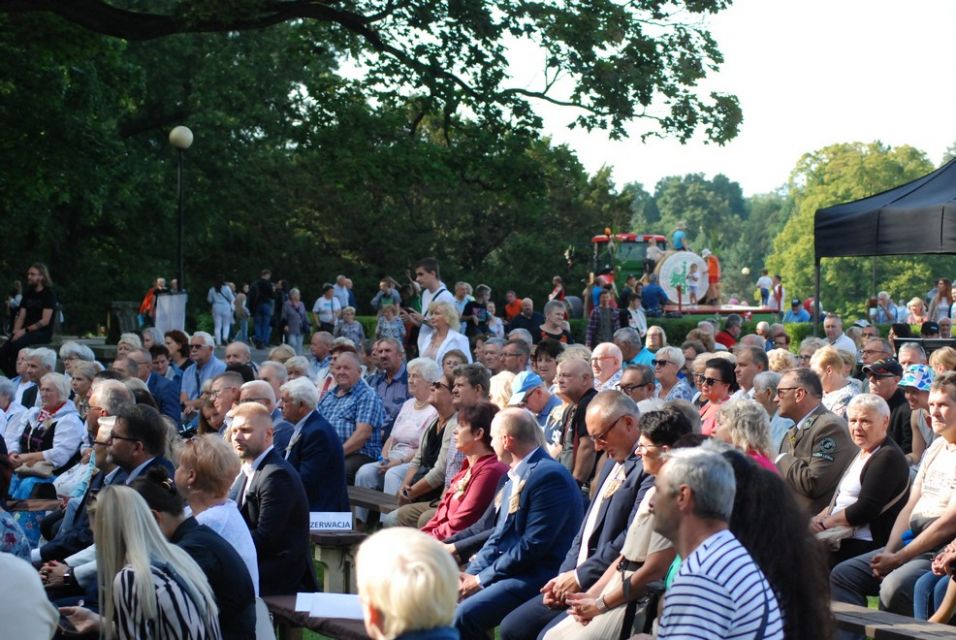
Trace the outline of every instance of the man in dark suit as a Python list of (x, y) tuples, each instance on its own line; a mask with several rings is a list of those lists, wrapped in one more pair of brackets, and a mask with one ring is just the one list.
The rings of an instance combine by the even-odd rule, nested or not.
[(492, 445), (500, 457), (507, 451), (512, 456), (509, 479), (501, 493), (501, 505), (494, 531), (460, 578), (459, 595), (461, 601), (456, 612), (455, 625), (463, 640), (486, 639), (488, 631), (498, 625), (505, 615), (535, 595), (560, 566), (581, 521), (582, 505), (576, 483), (568, 471), (539, 448), (540, 430), (533, 415), (524, 409), (506, 409), (496, 415), (491, 427)]
[(587, 429), (597, 451), (605, 451), (608, 459), (598, 479), (597, 490), (590, 504), (581, 527), (574, 539), (557, 576), (548, 581), (542, 589), (542, 594), (535, 596), (507, 615), (502, 622), (500, 630), (502, 640), (533, 639), (566, 608), (566, 595), (588, 589), (601, 577), (622, 549), (629, 525), (640, 502), (654, 482), (653, 477), (645, 473), (635, 451), (640, 435), (640, 413), (634, 401), (616, 389), (598, 393), (589, 404), (586, 413)]
[(811, 369), (799, 368), (784, 373), (777, 386), (777, 401), (780, 415), (796, 422), (785, 435), (775, 462), (783, 478), (792, 489), (799, 504), (811, 515), (819, 513), (830, 501), (844, 471), (857, 451), (857, 447), (850, 440), (847, 422), (824, 407), (821, 402), (823, 391), (819, 377)]
[(296, 378), (281, 386), (280, 405), (284, 419), (295, 426), (285, 453), (285, 459), (299, 473), (307, 493), (310, 511), (335, 512), (348, 512), (350, 508), (346, 482), (344, 453), (340, 439), (331, 424), (314, 410), (319, 400), (316, 386), (307, 378)]
[(309, 511), (306, 493), (298, 473), (274, 450), (272, 420), (267, 409), (259, 403), (249, 402), (241, 405), (236, 409), (232, 426), (234, 447), (243, 463), (241, 471), (230, 495), (239, 505), (241, 514), (250, 528), (258, 556), (261, 596), (292, 594), (301, 591), (315, 591), (317, 587), (309, 553)]
[(131, 365), (135, 364), (136, 377), (146, 383), (148, 390), (155, 400), (161, 413), (170, 417), (178, 425), (181, 419), (181, 412), (179, 396), (179, 391), (173, 382), (157, 374), (152, 371), (152, 357), (146, 349), (133, 350), (126, 356)]

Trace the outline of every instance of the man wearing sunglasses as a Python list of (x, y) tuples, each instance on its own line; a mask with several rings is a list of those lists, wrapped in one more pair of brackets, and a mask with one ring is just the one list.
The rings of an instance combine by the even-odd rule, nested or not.
[(784, 373), (778, 384), (776, 400), (781, 416), (793, 420), (796, 424), (788, 430), (781, 444), (780, 452), (775, 461), (784, 479), (794, 491), (797, 501), (810, 514), (817, 513), (828, 505), (844, 471), (857, 451), (857, 447), (850, 441), (847, 423), (822, 405), (822, 385), (817, 375), (807, 368), (797, 368)]
[(190, 358), (193, 362), (184, 370), (180, 398), (184, 408), (184, 414), (188, 415), (199, 410), (203, 384), (226, 370), (226, 364), (214, 356), (214, 347), (215, 343), (212, 336), (206, 332), (198, 331), (193, 334), (189, 341)]

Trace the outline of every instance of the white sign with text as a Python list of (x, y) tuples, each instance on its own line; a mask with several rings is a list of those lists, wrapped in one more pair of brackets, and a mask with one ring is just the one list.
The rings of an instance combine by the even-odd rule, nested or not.
[(353, 527), (353, 517), (351, 512), (310, 512), (310, 531), (314, 532), (331, 531), (350, 531)]

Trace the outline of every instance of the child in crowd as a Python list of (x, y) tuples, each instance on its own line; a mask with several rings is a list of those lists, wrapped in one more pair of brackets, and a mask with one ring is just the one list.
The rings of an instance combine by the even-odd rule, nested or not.
[(685, 278), (690, 299), (690, 304), (697, 304), (698, 300), (698, 295), (700, 280), (700, 276), (698, 270), (698, 265), (695, 263), (690, 263), (689, 272)]

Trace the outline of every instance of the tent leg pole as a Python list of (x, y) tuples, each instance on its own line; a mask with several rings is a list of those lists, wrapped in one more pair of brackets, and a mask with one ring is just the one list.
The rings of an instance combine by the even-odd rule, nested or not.
[(814, 306), (814, 332), (813, 334), (815, 337), (820, 335), (820, 326), (821, 306), (820, 299), (821, 277), (821, 264), (820, 259), (818, 256), (815, 260), (815, 283)]

